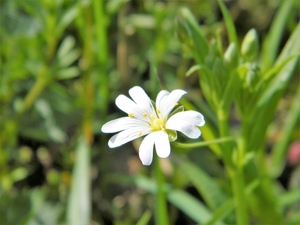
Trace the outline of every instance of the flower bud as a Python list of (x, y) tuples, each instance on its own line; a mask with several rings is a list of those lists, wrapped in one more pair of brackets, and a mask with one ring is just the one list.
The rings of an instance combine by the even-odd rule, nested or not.
[(176, 34), (180, 42), (184, 44), (188, 44), (188, 40), (190, 40), (189, 30), (188, 28), (182, 19), (178, 18), (175, 21), (175, 28)]
[(257, 33), (255, 29), (251, 29), (246, 35), (242, 43), (241, 52), (243, 57), (248, 61), (250, 61), (254, 59), (258, 53), (259, 48), (259, 44), (258, 37)]
[(237, 47), (235, 43), (231, 43), (227, 49), (224, 55), (224, 61), (227, 68), (231, 70), (232, 69), (236, 68), (238, 65), (238, 61), (239, 59)]

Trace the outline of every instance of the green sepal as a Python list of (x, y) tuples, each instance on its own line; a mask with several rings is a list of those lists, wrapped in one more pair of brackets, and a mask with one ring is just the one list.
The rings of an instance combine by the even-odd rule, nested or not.
[(176, 108), (170, 113), (169, 118), (175, 114), (179, 112), (183, 112), (184, 111), (184, 107), (183, 106), (179, 106)]
[(231, 70), (235, 69), (238, 65), (239, 59), (238, 49), (235, 43), (231, 43), (224, 54), (224, 61), (227, 68), (227, 69)]
[(170, 142), (172, 142), (176, 140), (177, 138), (177, 132), (173, 130), (167, 130), (168, 137)]
[(257, 33), (255, 29), (252, 29), (249, 31), (248, 32), (243, 40), (241, 48), (241, 53), (244, 58), (248, 61), (252, 61), (257, 55), (259, 51), (259, 42)]

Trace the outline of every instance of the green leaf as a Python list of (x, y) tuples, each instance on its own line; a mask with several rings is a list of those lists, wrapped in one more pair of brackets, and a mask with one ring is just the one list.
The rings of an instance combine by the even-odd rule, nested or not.
[(188, 77), (193, 73), (196, 71), (200, 70), (201, 68), (201, 66), (199, 65), (195, 65), (193, 66), (186, 72), (186, 76)]
[(69, 52), (63, 57), (59, 59), (57, 60), (59, 60), (58, 65), (59, 63), (60, 68), (64, 68), (69, 66), (73, 63), (78, 59), (80, 55), (80, 51), (74, 49)]
[(75, 66), (73, 67), (71, 67), (59, 70), (55, 75), (57, 79), (62, 80), (75, 78), (75, 77), (79, 76), (80, 72), (79, 68)]
[(146, 210), (136, 224), (137, 225), (148, 225), (151, 218), (151, 214), (152, 214), (150, 210), (147, 210), (147, 212)]
[(145, 14), (130, 14), (126, 19), (128, 24), (129, 24), (137, 28), (146, 29), (154, 29), (156, 25), (156, 20), (154, 16), (153, 15)]
[(227, 197), (223, 192), (217, 182), (202, 170), (198, 167), (191, 163), (186, 160), (178, 160), (177, 164), (178, 164), (181, 170), (189, 179), (198, 191), (199, 193), (203, 198), (206, 204), (213, 210), (217, 209), (218, 207), (226, 201)]
[(39, 113), (40, 113), (44, 120), (45, 126), (47, 133), (52, 140), (59, 143), (63, 143), (66, 139), (66, 135), (60, 127), (58, 126), (53, 113), (52, 109), (50, 105), (45, 99), (40, 98), (38, 99), (37, 99), (35, 103), (35, 107)]
[(281, 173), (283, 170), (286, 160), (286, 156), (288, 148), (288, 146), (293, 130), (297, 123), (298, 119), (300, 115), (300, 89), (298, 86), (298, 90), (291, 105), (291, 108), (286, 116), (286, 119), (284, 124), (281, 130), (281, 135), (278, 140), (275, 144), (271, 153), (271, 161), (269, 171), (272, 177), (278, 177)]
[(230, 199), (229, 199), (217, 209), (215, 210), (214, 210), (213, 214), (209, 220), (204, 223), (206, 225), (213, 225), (218, 221), (225, 219), (232, 211), (233, 213), (234, 207), (234, 202), (232, 198)]
[(286, 64), (287, 63), (293, 58), (295, 57), (293, 56), (289, 57), (288, 57), (280, 63), (279, 63), (266, 72), (263, 76), (258, 83), (255, 88), (257, 92), (261, 90), (260, 89), (265, 85), (268, 84), (268, 83), (275, 75), (279, 73), (279, 72)]
[(70, 25), (71, 22), (75, 19), (78, 14), (78, 3), (74, 3), (72, 7), (69, 10), (65, 11), (65, 13), (60, 19), (56, 29), (57, 31), (57, 35), (60, 36), (66, 28), (66, 27)]
[[(168, 201), (174, 205), (197, 223), (203, 222), (209, 219), (211, 214), (211, 212), (199, 201), (195, 198), (189, 194), (179, 189), (175, 189), (169, 186), (170, 185), (165, 185), (165, 190)], [(144, 176), (135, 176), (133, 179), (135, 184), (140, 188), (141, 188), (153, 194), (156, 194), (157, 190), (157, 186), (156, 182)]]
[(170, 202), (182, 211), (197, 223), (201, 223), (208, 220), (210, 218), (211, 212), (199, 201), (189, 194), (181, 190), (177, 190), (173, 189), (175, 190), (169, 190), (167, 193), (167, 197)]
[(232, 19), (228, 10), (222, 0), (218, 0), (219, 7), (221, 8), (221, 11), (224, 18), (230, 43), (235, 43), (238, 48), (239, 45), (237, 35), (233, 20)]
[(299, 54), (300, 44), (299, 40), (300, 32), (300, 22), (289, 39), (277, 60), (275, 66), (279, 65), (287, 60), (289, 57), (294, 57), (286, 63), (281, 69), (278, 73), (270, 82), (258, 101), (257, 106), (260, 107), (269, 102), (271, 98), (273, 102), (274, 101), (278, 101), (289, 80), (292, 76), (299, 59)]
[[(208, 225), (212, 225), (216, 224), (216, 222), (224, 219), (231, 213), (232, 213), (235, 207), (233, 198), (230, 198), (216, 209), (214, 210), (212, 215), (210, 219), (203, 224)], [(260, 183), (260, 180), (253, 180), (246, 188), (246, 195), (248, 196), (257, 188)]]
[(290, 15), (290, 12), (293, 6), (295, 1), (293, 0), (287, 0), (285, 1), (281, 1), (281, 5), (274, 18), (270, 29), (263, 43), (261, 57), (261, 68), (262, 72), (263, 72), (269, 69), (273, 64), (276, 58), (276, 57), (280, 43), (281, 40), (284, 33), (283, 31), (285, 30), (288, 19)]
[(90, 148), (88, 144), (82, 136), (78, 141), (78, 145), (76, 151), (76, 157), (74, 166), (72, 174), (72, 183), (69, 197), (68, 201), (67, 212), (67, 225), (86, 225), (90, 224), (91, 210), (91, 202), (90, 179)]
[(287, 192), (283, 194), (279, 197), (279, 205), (283, 207), (287, 207), (292, 204), (296, 203), (300, 201), (300, 189), (298, 188), (299, 189), (290, 190)]
[(222, 94), (222, 90), (221, 86), (220, 81), (216, 75), (209, 69), (205, 66), (201, 66), (199, 69), (199, 79), (200, 85), (202, 89), (207, 100), (214, 109), (216, 109), (219, 104)]
[(106, 2), (106, 9), (107, 13), (112, 15), (113, 14), (117, 13), (122, 6), (123, 5), (130, 1), (128, 0), (111, 0)]
[(220, 108), (226, 110), (224, 111), (228, 111), (230, 106), (231, 106), (232, 101), (236, 95), (242, 84), (242, 82), (238, 73), (239, 72), (233, 71), (235, 72), (232, 72), (226, 85), (225, 90), (221, 99), (221, 101), (219, 107)]
[(196, 19), (195, 18), (191, 11), (187, 8), (183, 8), (181, 11), (181, 15), (187, 26), (190, 32), (189, 33), (190, 36), (193, 41), (193, 47), (192, 51), (194, 52), (197, 63), (202, 64), (205, 62), (205, 58), (208, 52), (209, 47), (207, 42), (204, 36), (201, 31)]
[(63, 59), (74, 47), (75, 45), (75, 41), (74, 37), (70, 36), (67, 36), (62, 42), (58, 50), (57, 56), (59, 60)]

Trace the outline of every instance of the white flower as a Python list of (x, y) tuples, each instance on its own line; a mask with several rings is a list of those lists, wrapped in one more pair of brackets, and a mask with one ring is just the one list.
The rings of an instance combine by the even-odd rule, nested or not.
[(110, 138), (108, 144), (111, 149), (122, 145), (137, 138), (147, 135), (142, 142), (139, 148), (139, 157), (144, 165), (150, 165), (153, 158), (153, 147), (155, 144), (156, 151), (159, 157), (164, 158), (168, 157), (170, 153), (170, 143), (168, 133), (176, 135), (176, 131), (180, 131), (187, 136), (194, 139), (198, 138), (202, 134), (197, 126), (202, 126), (205, 124), (204, 117), (199, 112), (193, 111), (183, 111), (169, 115), (178, 104), (179, 99), (187, 92), (179, 89), (169, 92), (164, 90), (160, 91), (156, 99), (156, 104), (153, 103), (143, 89), (138, 86), (136, 86), (128, 90), (132, 100), (124, 95), (120, 95), (117, 97), (115, 102), (118, 108), (128, 114), (128, 116), (110, 121), (103, 125), (101, 130), (105, 133), (109, 133), (120, 132)]

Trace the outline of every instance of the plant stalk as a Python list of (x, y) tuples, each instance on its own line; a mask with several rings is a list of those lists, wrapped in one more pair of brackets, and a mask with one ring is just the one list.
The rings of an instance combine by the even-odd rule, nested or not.
[[(237, 153), (237, 160), (233, 160), (233, 155), (232, 146), (228, 143), (222, 143), (223, 152), (222, 156), (228, 173), (232, 184), (232, 188), (235, 202), (237, 219), (237, 224), (242, 225), (248, 225), (249, 223), (245, 190), (244, 176), (243, 169), (243, 160), (244, 156), (245, 144), (243, 137), (239, 140), (237, 149), (236, 155)], [(229, 136), (228, 115), (229, 114), (221, 109), (218, 113), (219, 129), (220, 138)]]
[(167, 205), (166, 196), (164, 188), (165, 184), (165, 180), (164, 175), (161, 169), (160, 164), (160, 160), (158, 156), (156, 154), (155, 156), (155, 161), (154, 159), (155, 168), (155, 172), (157, 183), (157, 191), (155, 212), (155, 216), (156, 224), (159, 225), (168, 225), (169, 223), (168, 216), (168, 212)]

